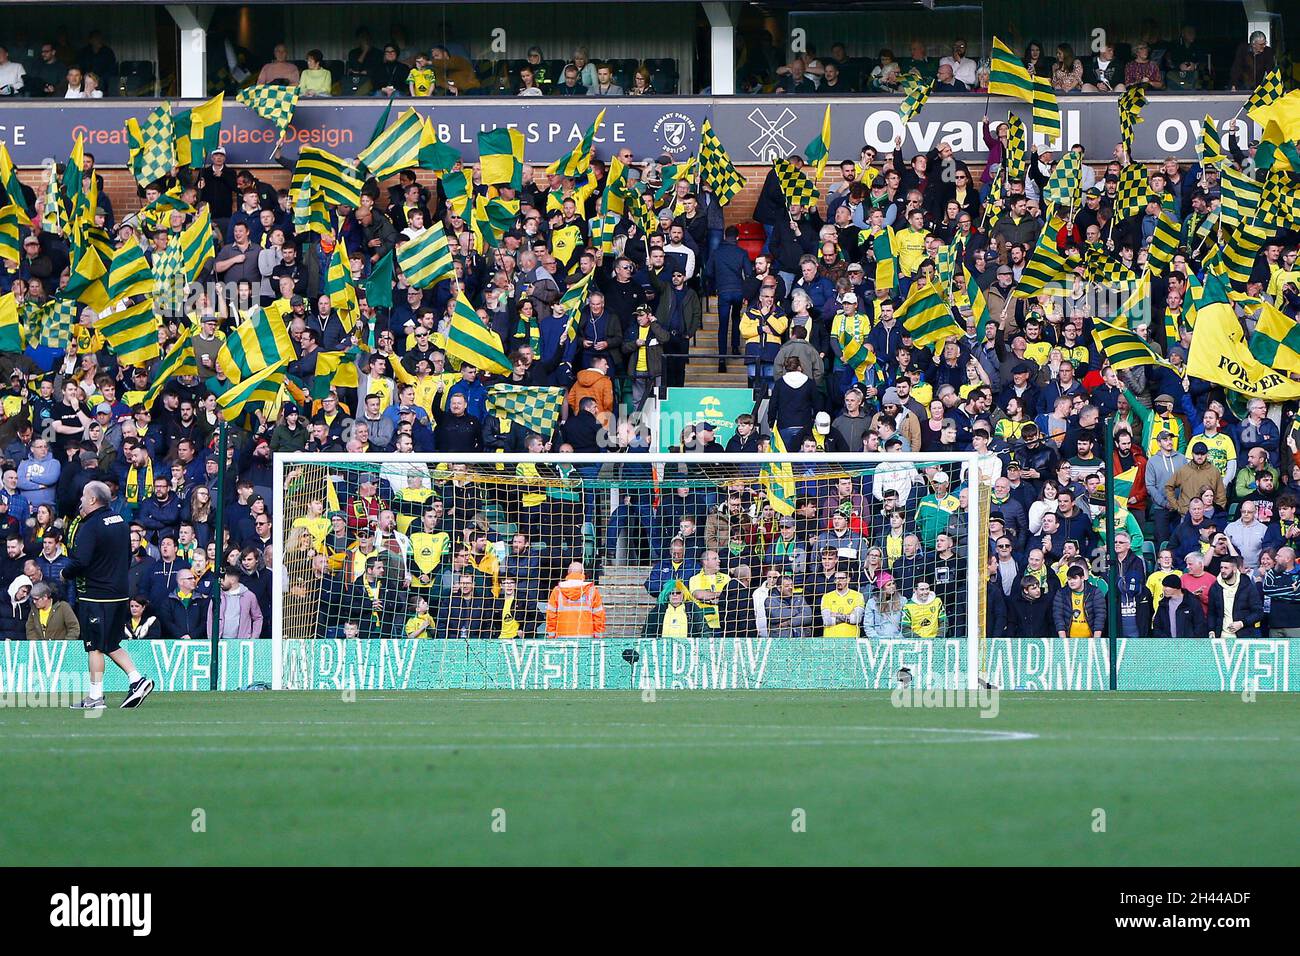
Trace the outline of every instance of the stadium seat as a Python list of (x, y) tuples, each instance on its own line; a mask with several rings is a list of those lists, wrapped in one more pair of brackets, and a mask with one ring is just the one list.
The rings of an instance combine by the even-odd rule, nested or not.
[(677, 72), (677, 61), (673, 58), (647, 58), (644, 62), (644, 66), (653, 73), (661, 71), (676, 74)]
[(367, 78), (349, 76), (345, 78), (342, 84), (342, 95), (347, 96), (361, 96), (368, 95), (371, 90), (371, 84)]
[(752, 261), (762, 252), (762, 248), (766, 239), (766, 235), (762, 225), (754, 221), (745, 221), (736, 225), (739, 233), (738, 243), (747, 253)]
[(149, 96), (156, 95), (156, 76), (153, 61), (135, 60), (124, 60), (119, 64), (118, 93), (123, 96)]
[(675, 69), (671, 71), (665, 70), (651, 70), (651, 85), (656, 93), (667, 95), (675, 95), (678, 91), (679, 77)]
[(299, 69), (300, 73), (307, 70), (308, 66), (306, 59), (301, 59), (303, 60), (297, 59), (290, 61)]
[(341, 91), (341, 85), (344, 77), (345, 65), (344, 60), (326, 60), (323, 64), (324, 68), (330, 72), (332, 80), (332, 85), (331, 94), (338, 95)]

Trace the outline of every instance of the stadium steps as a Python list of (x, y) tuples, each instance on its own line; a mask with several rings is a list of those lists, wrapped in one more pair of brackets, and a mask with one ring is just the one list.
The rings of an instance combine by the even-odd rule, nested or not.
[(645, 589), (644, 584), (651, 569), (647, 566), (635, 566), (622, 565), (608, 568), (602, 572), (598, 582), (606, 613), (606, 632), (609, 637), (623, 639), (639, 636), (647, 616), (654, 603), (653, 599)]
[(728, 372), (718, 372), (716, 357), (702, 357), (700, 353), (716, 353), (718, 324), (715, 295), (704, 299), (703, 326), (696, 335), (691, 350), (691, 358), (687, 365), (685, 381), (685, 386), (704, 388), (745, 387), (747, 383), (743, 360), (735, 358), (728, 359)]

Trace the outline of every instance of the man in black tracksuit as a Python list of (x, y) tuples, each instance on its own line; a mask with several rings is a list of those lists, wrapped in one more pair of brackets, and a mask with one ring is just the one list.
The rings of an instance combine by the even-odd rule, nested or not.
[(62, 573), (65, 580), (77, 582), (77, 612), (81, 627), (81, 636), (88, 655), (90, 686), (88, 694), (74, 709), (100, 710), (105, 708), (103, 689), (106, 654), (127, 674), (130, 686), (121, 708), (135, 708), (153, 691), (154, 682), (137, 671), (129, 652), (120, 647), (128, 614), (128, 574), (131, 557), (130, 529), (125, 519), (109, 510), (112, 497), (109, 488), (103, 482), (93, 481), (85, 486), (81, 498), (81, 519), (70, 539), (69, 563)]

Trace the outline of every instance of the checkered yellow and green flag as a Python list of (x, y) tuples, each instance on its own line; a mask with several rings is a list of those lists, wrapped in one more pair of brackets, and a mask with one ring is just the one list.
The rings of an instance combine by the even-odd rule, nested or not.
[(1079, 154), (1071, 149), (1063, 153), (1053, 169), (1043, 192), (1043, 198), (1060, 206), (1076, 206), (1080, 200), (1082, 177), (1082, 162)]
[(1116, 286), (1135, 281), (1137, 277), (1134, 272), (1117, 259), (1110, 255), (1102, 244), (1098, 243), (1087, 250), (1084, 261), (1086, 279), (1090, 282), (1110, 286)]
[(237, 101), (264, 119), (272, 123), (282, 135), (292, 120), (299, 96), (299, 87), (279, 84), (263, 84), (249, 87), (239, 92), (236, 97)]
[(137, 184), (142, 188), (168, 175), (177, 163), (174, 145), (174, 125), (169, 103), (164, 103), (147, 114), (143, 123), (133, 117), (126, 121), (128, 144), (129, 164)]
[(173, 234), (162, 252), (155, 256), (153, 264), (153, 297), (157, 306), (163, 316), (180, 316), (183, 312), (186, 281), (184, 277), (182, 248), (179, 234)]
[(513, 422), (545, 438), (550, 438), (558, 423), (565, 396), (565, 390), (560, 387), (519, 386), (510, 384), (494, 384), (487, 391), (487, 407), (490, 413)]
[(710, 120), (705, 119), (701, 128), (701, 139), (699, 155), (700, 171), (701, 177), (709, 186), (721, 206), (725, 206), (744, 188), (745, 180), (734, 165), (713, 128)]
[(480, 242), (479, 249), (496, 248), (507, 230), (512, 228), (517, 218), (520, 206), (519, 199), (508, 200), (478, 196), (473, 206), (470, 222), (471, 229)]
[(170, 174), (175, 163), (175, 149), (173, 145), (174, 129), (172, 118), (172, 104), (164, 103), (149, 113), (144, 119), (143, 125), (133, 116), (126, 121), (127, 154), (130, 158), (131, 173), (140, 187), (146, 186)]
[(777, 175), (782, 192), (789, 206), (798, 205), (805, 208), (815, 206), (820, 194), (816, 186), (801, 170), (796, 168), (786, 159), (778, 158), (773, 161), (773, 168)]
[(1146, 168), (1140, 164), (1134, 163), (1123, 167), (1119, 175), (1114, 206), (1114, 220), (1121, 221), (1143, 213), (1152, 195)]
[(1008, 112), (1008, 137), (1004, 160), (1007, 178), (1012, 181), (1017, 181), (1023, 179), (1027, 171), (1026, 134), (1024, 123), (1017, 115)]
[(1144, 121), (1141, 112), (1147, 101), (1147, 88), (1145, 84), (1139, 83), (1128, 88), (1120, 97), (1118, 101), (1118, 113), (1122, 140), (1126, 153), (1131, 155), (1134, 128)]
[(520, 130), (508, 128), (499, 128), (480, 132), (478, 138), (480, 160), (481, 180), (484, 185), (508, 185), (517, 190), (522, 188), (522, 170), (524, 159), (524, 135)]
[(1248, 98), (1244, 108), (1248, 115), (1252, 114), (1256, 111), (1264, 109), (1283, 96), (1285, 91), (1282, 75), (1279, 67), (1275, 67), (1266, 73), (1264, 78)]
[(109, 312), (99, 317), (95, 324), (122, 366), (140, 366), (159, 357), (162, 352), (158, 340), (159, 322), (154, 313), (152, 300), (143, 297), (139, 302), (118, 311)]
[(933, 90), (935, 84), (933, 80), (927, 84), (916, 83), (909, 88), (900, 107), (899, 114), (901, 122), (905, 124), (911, 121), (921, 110)]
[(1259, 307), (1254, 334), (1249, 339), (1249, 350), (1254, 357), (1268, 366), (1292, 369), (1300, 368), (1300, 324), (1283, 313), (1270, 303), (1264, 302)]
[(467, 218), (469, 205), (474, 195), (473, 169), (464, 168), (460, 170), (447, 172), (439, 176), (446, 202), (453, 214), (462, 218)]
[(667, 196), (669, 204), (674, 201), (674, 192), (678, 182), (689, 177), (694, 161), (694, 157), (688, 157), (684, 162), (660, 165), (660, 183), (654, 194), (654, 199), (657, 205)]
[(1270, 226), (1280, 229), (1289, 229), (1300, 227), (1300, 193), (1293, 184), (1290, 173), (1279, 168), (1275, 168), (1269, 172), (1264, 182), (1255, 222), (1261, 225)]
[(1254, 159), (1256, 170), (1270, 171), (1276, 170), (1300, 173), (1300, 151), (1296, 143), (1287, 138), (1280, 126), (1275, 120), (1270, 120), (1257, 146)]
[(41, 348), (66, 349), (73, 333), (81, 307), (78, 302), (70, 298), (50, 299), (40, 306), (33, 305), (28, 311), (27, 326), (29, 331), (28, 338)]

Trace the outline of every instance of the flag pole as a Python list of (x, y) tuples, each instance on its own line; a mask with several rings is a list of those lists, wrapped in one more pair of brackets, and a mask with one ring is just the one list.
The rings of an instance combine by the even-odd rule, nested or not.
[(211, 649), (210, 660), (210, 690), (216, 691), (218, 687), (220, 640), (221, 584), (225, 554), (225, 512), (228, 424), (223, 410), (219, 410), (217, 491), (215, 511), (215, 538), (217, 545), (213, 569), (215, 592), (213, 598), (210, 634)]

